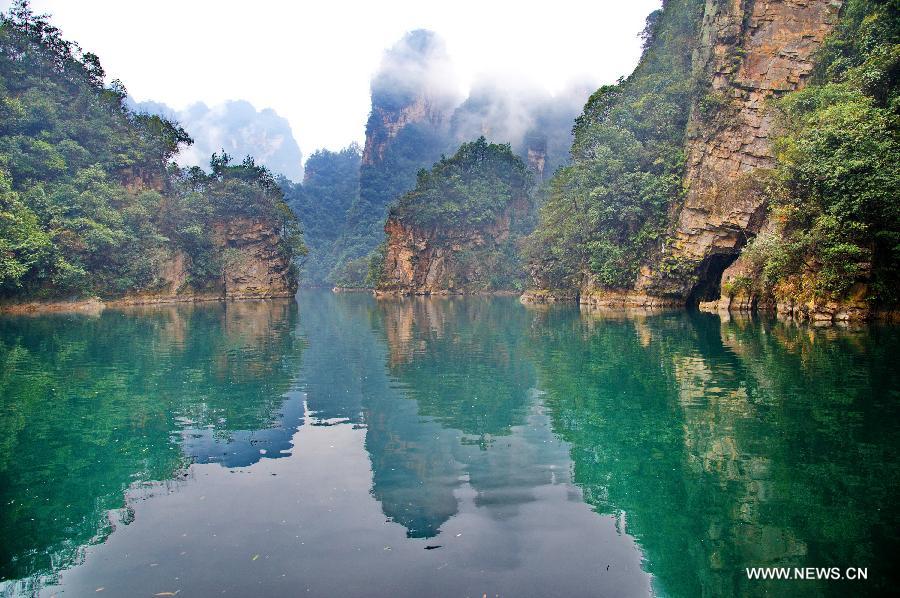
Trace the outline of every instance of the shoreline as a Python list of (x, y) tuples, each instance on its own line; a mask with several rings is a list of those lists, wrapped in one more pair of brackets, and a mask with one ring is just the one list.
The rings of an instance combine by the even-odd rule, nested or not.
[[(828, 326), (877, 322), (900, 323), (900, 309), (861, 309), (857, 306), (845, 306), (840, 304), (814, 305), (791, 303), (766, 304), (753, 306), (725, 298), (697, 304), (693, 309), (704, 313), (751, 316), (758, 314), (770, 315), (779, 319), (805, 323), (815, 326)], [(590, 310), (617, 311), (647, 310), (651, 311), (666, 310), (683, 310), (688, 311), (692, 309), (685, 301), (655, 297), (631, 291), (597, 291), (586, 294), (540, 289), (526, 291), (521, 295), (520, 302), (529, 306), (547, 306), (558, 303), (573, 304)]]
[(215, 295), (151, 296), (135, 296), (104, 300), (98, 297), (80, 299), (56, 301), (32, 301), (21, 303), (0, 304), (0, 314), (7, 315), (32, 315), (52, 313), (79, 313), (96, 314), (108, 308), (117, 308), (137, 306), (168, 305), (220, 302), (265, 300), (272, 299), (289, 299), (294, 298), (296, 293), (276, 293), (270, 294), (230, 296)]

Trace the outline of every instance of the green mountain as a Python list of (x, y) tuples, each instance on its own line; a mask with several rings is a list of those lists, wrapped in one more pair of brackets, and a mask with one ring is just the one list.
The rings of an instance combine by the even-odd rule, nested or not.
[[(300, 230), (271, 174), (248, 158), (236, 166), (225, 153), (213, 157), (209, 176), (198, 169), (180, 170), (170, 161), (181, 146), (191, 141), (178, 124), (159, 116), (134, 113), (126, 107), (126, 90), (119, 80), (106, 87), (99, 58), (67, 40), (42, 16), (36, 16), (25, 2), (18, 2), (0, 18), (0, 300), (7, 303), (98, 296), (105, 298), (188, 295), (223, 296), (290, 294), (297, 283), (293, 258), (304, 251)], [(267, 274), (265, 285), (248, 275), (260, 266)]]

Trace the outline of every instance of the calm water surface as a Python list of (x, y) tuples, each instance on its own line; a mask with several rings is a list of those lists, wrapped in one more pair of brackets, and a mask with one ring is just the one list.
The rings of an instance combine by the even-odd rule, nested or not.
[[(581, 313), (575, 308), (530, 309), (504, 298), (375, 300), (368, 295), (309, 292), (292, 301), (106, 310), (100, 315), (0, 317), (0, 596), (211, 596), (644, 596), (873, 594), (897, 588), (892, 566), (898, 549), (899, 329), (825, 330), (702, 314), (620, 315)], [(745, 566), (868, 567), (866, 582), (749, 581)]]

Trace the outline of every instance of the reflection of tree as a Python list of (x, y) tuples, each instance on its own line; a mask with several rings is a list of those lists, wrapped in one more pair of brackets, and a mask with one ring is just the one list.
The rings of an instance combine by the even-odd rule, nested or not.
[(533, 365), (523, 357), (525, 339), (522, 332), (527, 323), (527, 313), (510, 298), (469, 297), (436, 299), (426, 298), (380, 301), (378, 312), (389, 348), (391, 374), (403, 383), (409, 396), (417, 401), (420, 415), (432, 417), (443, 425), (477, 437), (483, 443), (491, 436), (508, 434), (511, 427), (523, 421), (527, 407), (527, 392), (534, 384)]
[(178, 429), (210, 427), (215, 438), (226, 438), (239, 430), (267, 428), (299, 364), (299, 344), (293, 334), (296, 307), (293, 301), (148, 308), (104, 312), (98, 317), (59, 315), (0, 319), (0, 444), (0, 551), (0, 575), (4, 579), (34, 577), (56, 571), (74, 562), (80, 546), (103, 539), (111, 527), (107, 512), (124, 506), (124, 490), (134, 482), (168, 479), (185, 462)]
[[(518, 472), (508, 470), (510, 459), (485, 455), (493, 437), (510, 435), (513, 426), (523, 424), (531, 402), (528, 393), (534, 379), (530, 364), (522, 359), (522, 330), (528, 315), (512, 301), (485, 298), (443, 299), (421, 299), (378, 301), (372, 321), (387, 343), (386, 363), (395, 382), (382, 393), (368, 391), (364, 405), (368, 429), (366, 443), (373, 465), (373, 492), (387, 516), (405, 526), (410, 537), (433, 537), (442, 523), (458, 511), (454, 490), (461, 485), (460, 475), (468, 472), (473, 488), (501, 486)], [(491, 499), (485, 494), (481, 499), (482, 503)]]
[[(718, 319), (677, 315), (624, 320), (583, 318), (550, 311), (538, 315), (533, 344), (542, 389), (557, 432), (572, 444), (575, 477), (589, 503), (602, 513), (624, 513), (628, 531), (639, 539), (659, 590), (668, 595), (744, 595), (785, 588), (746, 580), (745, 566), (878, 566), (896, 547), (896, 518), (891, 499), (897, 461), (887, 453), (897, 446), (894, 406), (883, 397), (898, 386), (897, 374), (889, 372), (891, 351), (898, 350), (897, 335), (839, 337), (825, 342), (801, 328), (727, 325), (720, 330)], [(810, 582), (790, 588), (795, 592), (843, 591), (839, 585)]]
[[(748, 553), (761, 560), (799, 564), (830, 563), (840, 566), (867, 566), (871, 569), (866, 591), (891, 588), (892, 555), (900, 544), (895, 496), (900, 465), (895, 454), (900, 443), (897, 431), (899, 373), (894, 365), (900, 341), (897, 329), (876, 327), (865, 331), (820, 330), (778, 323), (769, 325), (740, 320), (722, 324), (720, 336), (726, 349), (738, 356), (744, 374), (752, 418), (734, 424), (748, 454), (768, 456), (764, 471), (750, 470), (756, 495), (750, 505), (760, 510), (758, 518), (766, 525), (740, 539)], [(790, 530), (803, 544), (803, 556), (793, 559), (776, 558), (784, 544), (769, 535), (774, 527)], [(845, 592), (841, 585), (812, 585), (811, 590)]]

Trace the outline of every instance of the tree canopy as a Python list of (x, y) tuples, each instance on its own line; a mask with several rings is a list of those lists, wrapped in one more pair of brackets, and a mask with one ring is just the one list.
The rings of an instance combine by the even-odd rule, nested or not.
[(192, 286), (199, 289), (217, 283), (222, 265), (222, 249), (213, 247), (211, 223), (239, 216), (272, 220), (282, 234), (282, 250), (290, 256), (303, 251), (300, 230), (271, 174), (249, 158), (240, 164), (232, 164), (227, 154), (213, 155), (211, 176), (198, 169), (182, 172), (170, 162), (180, 146), (192, 141), (178, 124), (159, 116), (133, 113), (125, 104), (126, 90), (118, 80), (106, 87), (99, 57), (64, 39), (46, 16), (34, 15), (26, 1), (18, 1), (0, 19), (0, 298), (8, 300), (96, 295), (107, 297), (154, 288), (160, 265), (179, 249), (188, 256)]

